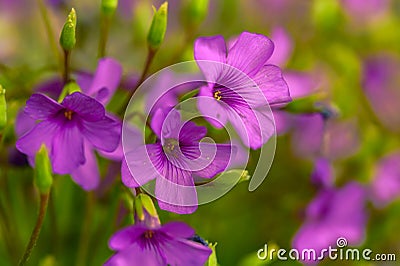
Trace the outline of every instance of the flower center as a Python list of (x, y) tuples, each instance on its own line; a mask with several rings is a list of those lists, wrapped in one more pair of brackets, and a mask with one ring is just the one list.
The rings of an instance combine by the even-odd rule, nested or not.
[(153, 238), (154, 235), (154, 231), (150, 230), (148, 230), (144, 232), (144, 237), (147, 239), (149, 239)]
[(221, 91), (219, 90), (218, 90), (214, 92), (214, 98), (218, 101), (220, 101), (222, 97), (221, 95)]
[(164, 152), (167, 154), (174, 155), (172, 154), (176, 153), (176, 149), (179, 145), (179, 141), (173, 138), (166, 138), (163, 147)]
[(69, 119), (67, 120), (72, 120), (72, 117), (74, 112), (70, 110), (66, 110), (64, 113), (65, 118)]

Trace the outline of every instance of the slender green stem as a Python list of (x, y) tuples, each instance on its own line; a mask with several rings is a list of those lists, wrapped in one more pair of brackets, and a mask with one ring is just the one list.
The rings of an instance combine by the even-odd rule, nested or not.
[(150, 67), (155, 55), (157, 51), (150, 49), (149, 48), (146, 60), (145, 65), (140, 78), (134, 87), (127, 96), (124, 102), (121, 106), (121, 108), (117, 113), (121, 116), (122, 116), (126, 109), (128, 105), (131, 98), (139, 87), (144, 81), (146, 78)]
[(62, 64), (62, 60), (58, 49), (58, 45), (56, 41), (55, 35), (54, 35), (49, 16), (46, 6), (43, 1), (44, 0), (37, 0), (38, 5), (45, 27), (46, 33), (48, 37), (50, 45), (54, 55), (57, 60), (59, 65), (61, 66)]
[(102, 14), (101, 19), (101, 27), (99, 44), (98, 51), (98, 57), (101, 58), (105, 57), (106, 55), (106, 47), (108, 39), (110, 24), (111, 21), (110, 16), (109, 16)]
[(51, 232), (52, 232), (51, 237), (52, 243), (53, 243), (52, 247), (52, 251), (55, 255), (56, 254), (58, 253), (59, 245), (58, 237), (59, 235), (57, 224), (57, 216), (55, 203), (54, 199), (54, 195), (53, 193), (50, 197), (49, 208), (49, 217)]
[(63, 80), (66, 85), (70, 80), (70, 52), (65, 50), (64, 51), (64, 58), (63, 75)]
[(50, 193), (46, 193), (48, 194), (41, 194), (40, 197), (40, 206), (37, 221), (28, 244), (22, 257), (19, 263), (20, 266), (25, 265), (27, 262), (35, 246), (39, 236), (46, 214), (48, 203)]
[(0, 227), (2, 231), (2, 237), (3, 235), (5, 244), (10, 260), (14, 263), (18, 262), (17, 261), (13, 261), (15, 257), (15, 256), (19, 256), (16, 253), (15, 241), (12, 241), (15, 239), (12, 234), (12, 229), (5, 209), (2, 203), (2, 200), (0, 200)]
[(90, 241), (90, 233), (92, 225), (93, 219), (94, 208), (95, 200), (95, 196), (93, 192), (88, 192), (86, 202), (84, 222), (82, 226), (81, 236), (78, 251), (77, 261), (76, 265), (79, 266), (83, 266), (88, 265), (87, 261), (87, 257)]

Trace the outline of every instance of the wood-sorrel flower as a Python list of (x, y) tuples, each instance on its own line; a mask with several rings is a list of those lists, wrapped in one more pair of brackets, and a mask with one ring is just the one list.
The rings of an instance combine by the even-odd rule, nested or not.
[[(244, 32), (235, 41), (228, 44), (228, 50), (222, 36), (204, 37), (196, 39), (194, 50), (194, 56), (208, 83), (200, 88), (198, 106), (199, 110), (207, 117), (212, 118), (208, 121), (216, 127), (222, 127), (228, 120), (234, 126), (244, 143), (251, 148), (256, 149), (262, 146), (274, 132), (274, 126), (266, 105), (286, 102), (290, 101), (288, 86), (282, 77), (281, 70), (276, 66), (267, 63), (273, 52), (274, 48), (273, 42), (263, 35)], [(215, 101), (208, 101), (203, 97), (209, 97)]]
[(378, 161), (376, 168), (374, 180), (373, 180), (371, 185), (372, 199), (375, 205), (381, 208), (386, 206), (394, 200), (400, 196), (400, 151), (399, 150), (387, 155)]
[(366, 196), (364, 188), (357, 183), (353, 182), (348, 184), (342, 188), (338, 189), (329, 188), (323, 189), (309, 205), (306, 211), (306, 220), (294, 238), (292, 246), (300, 252), (305, 249), (314, 249), (317, 254), (321, 254), (321, 250), (336, 246), (337, 239), (343, 237), (352, 245), (357, 245), (363, 240), (367, 218), (365, 210)]
[(184, 223), (180, 222), (170, 222), (161, 226), (149, 226), (142, 223), (126, 227), (115, 233), (111, 238), (109, 242), (109, 247), (117, 252), (103, 265), (108, 266), (131, 266), (138, 265), (155, 266), (176, 265), (201, 266), (205, 263), (212, 252), (210, 248), (189, 239), (195, 235), (195, 231), (190, 227)]
[[(76, 92), (65, 97), (61, 104), (42, 94), (33, 94), (28, 101), (24, 110), (27, 115), (36, 120), (41, 120), (36, 125), (19, 139), (16, 144), (17, 149), (28, 156), (29, 158), (33, 158), (39, 149), (41, 144), (45, 144), (50, 152), (50, 158), (52, 163), (53, 171), (58, 174), (70, 174), (86, 162), (85, 152), (89, 148), (85, 145), (86, 141), (97, 149), (109, 152), (114, 151), (119, 143), (121, 127), (120, 123), (107, 115), (102, 104), (94, 99), (80, 92)], [(80, 180), (82, 187), (92, 186), (92, 180), (88, 179)]]
[(122, 165), (122, 180), (125, 185), (129, 187), (136, 187), (141, 186), (156, 178), (155, 191), (155, 195), (161, 209), (183, 214), (194, 212), (197, 208), (197, 194), (194, 184), (193, 175), (205, 178), (211, 178), (220, 173), (226, 169), (230, 161), (233, 148), (230, 144), (218, 144), (203, 142), (199, 141), (206, 136), (206, 128), (199, 126), (192, 122), (182, 122), (180, 113), (173, 109), (168, 117), (159, 109), (152, 118), (151, 126), (157, 137), (156, 143), (144, 145), (129, 150), (125, 150), (126, 161)]
[[(104, 105), (108, 103), (118, 86), (122, 75), (122, 68), (118, 62), (111, 58), (104, 58), (99, 60), (97, 69), (94, 74), (83, 72), (77, 74), (77, 82), (80, 86), (83, 93), (92, 97)], [(88, 140), (84, 139), (84, 145), (85, 163), (79, 165), (74, 171), (70, 173), (73, 180), (85, 190), (91, 190), (96, 188), (100, 181), (100, 174), (98, 168), (95, 154), (95, 150), (108, 159), (119, 161), (122, 159), (122, 145), (119, 145), (117, 149), (110, 153), (100, 149), (96, 149)], [(56, 99), (61, 92), (64, 85), (63, 81), (58, 78), (48, 81), (38, 86), (35, 91), (44, 93)], [(24, 112), (20, 112), (17, 117), (16, 122), (16, 134), (21, 137), (35, 126), (35, 119)]]

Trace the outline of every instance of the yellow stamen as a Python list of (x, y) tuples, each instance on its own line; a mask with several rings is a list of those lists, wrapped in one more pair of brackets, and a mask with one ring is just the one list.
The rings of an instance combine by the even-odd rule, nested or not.
[(164, 144), (163, 147), (164, 152), (170, 154), (170, 155), (174, 155), (176, 151), (175, 150), (179, 145), (179, 144), (178, 140), (171, 138), (167, 139), (166, 139)]
[(69, 120), (72, 120), (73, 111), (69, 110), (68, 110), (64, 112), (64, 116)]
[(144, 236), (146, 239), (150, 239), (154, 236), (154, 232), (151, 230), (147, 230), (146, 232), (145, 230)]
[(220, 90), (216, 90), (218, 91), (214, 92), (214, 98), (219, 101), (221, 100), (222, 96), (221, 95), (221, 91)]

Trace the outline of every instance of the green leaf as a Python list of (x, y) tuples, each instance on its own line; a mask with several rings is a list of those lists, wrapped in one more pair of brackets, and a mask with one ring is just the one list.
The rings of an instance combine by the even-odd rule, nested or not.
[(179, 98), (179, 102), (182, 102), (188, 99), (192, 98), (198, 94), (199, 93), (199, 89), (195, 89), (186, 93), (180, 97)]

